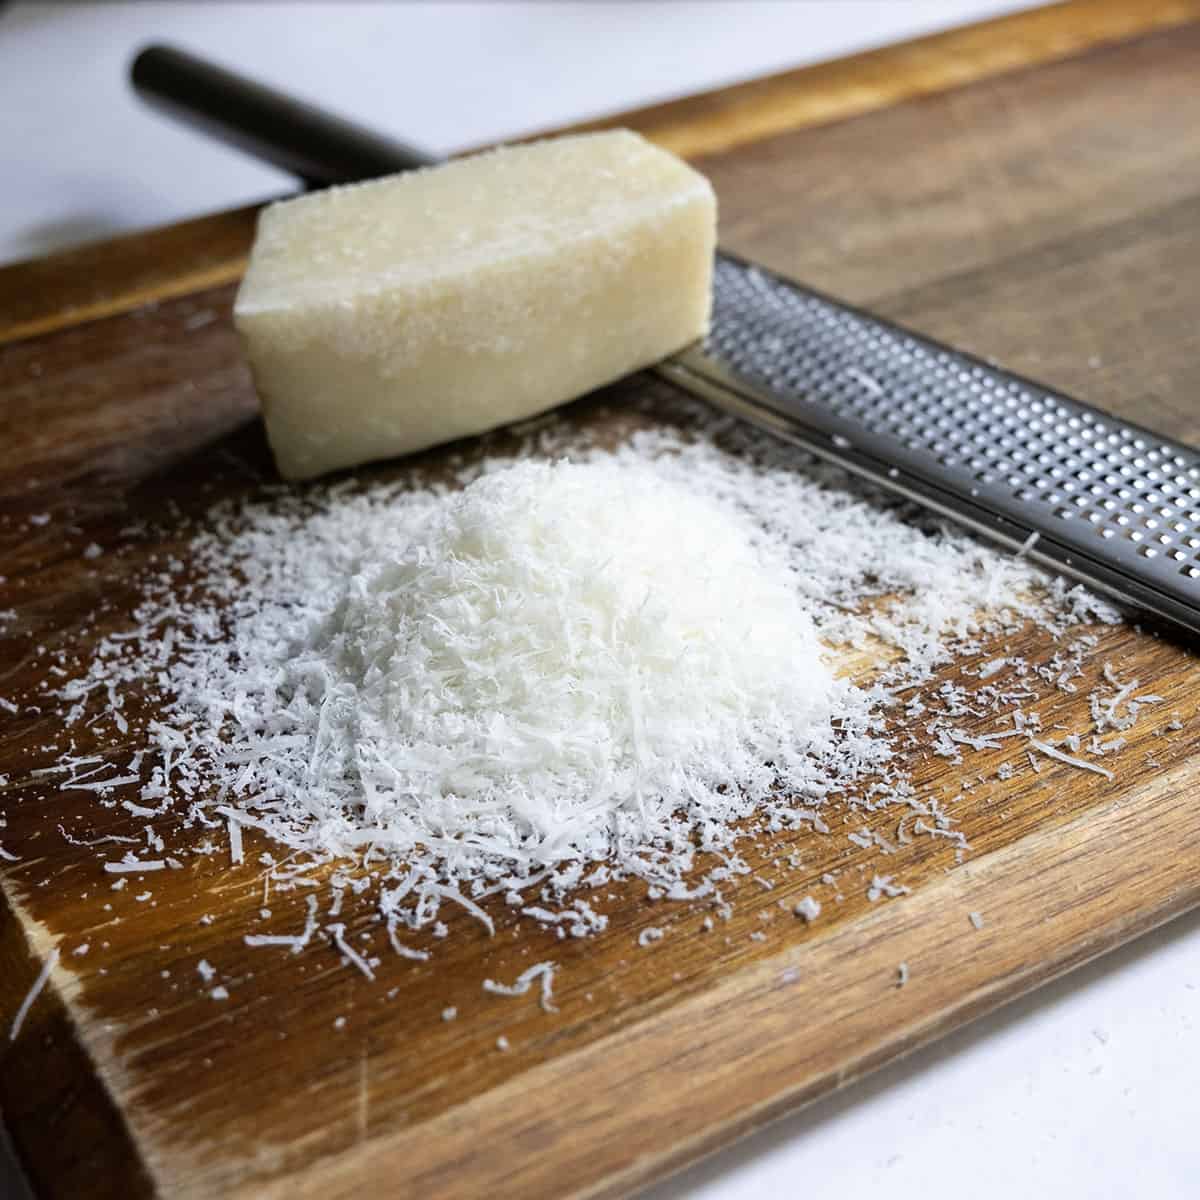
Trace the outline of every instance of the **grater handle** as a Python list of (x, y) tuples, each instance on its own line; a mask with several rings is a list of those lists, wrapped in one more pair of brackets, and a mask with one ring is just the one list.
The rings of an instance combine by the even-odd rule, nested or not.
[(131, 81), (138, 94), (156, 108), (297, 177), (311, 188), (362, 180), (433, 164), (437, 159), (425, 151), (357, 125), (182, 50), (167, 45), (152, 45), (141, 50), (131, 65)]

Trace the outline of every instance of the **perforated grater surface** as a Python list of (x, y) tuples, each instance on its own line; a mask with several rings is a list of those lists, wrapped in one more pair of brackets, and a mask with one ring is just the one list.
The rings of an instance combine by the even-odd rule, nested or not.
[(1035, 560), (1114, 597), (1200, 632), (1200, 453), (800, 286), (731, 256), (717, 255), (712, 330), (707, 342), (662, 363), (658, 370), (677, 384), (893, 491), (913, 498)]

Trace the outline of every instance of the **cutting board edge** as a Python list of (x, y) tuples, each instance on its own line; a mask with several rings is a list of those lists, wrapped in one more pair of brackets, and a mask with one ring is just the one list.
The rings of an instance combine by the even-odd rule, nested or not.
[[(1151, 837), (1177, 838), (1200, 853), (1200, 811), (1187, 802), (1189, 766), (1184, 763), (1123, 798), (954, 869), (911, 896), (883, 902), (868, 920), (746, 967), (705, 992), (686, 997), (596, 1043), (522, 1073), (497, 1088), (390, 1137), (380, 1135), (316, 1162), (297, 1157), (305, 1175), (210, 1173), (212, 1148), (168, 1146), (156, 1130), (131, 1126), (139, 1167), (157, 1182), (158, 1194), (185, 1197), (227, 1196), (231, 1200), (338, 1200), (360, 1195), (363, 1185), (402, 1173), (426, 1197), (461, 1197), (507, 1188), (532, 1199), (567, 1196), (588, 1200), (627, 1195), (764, 1127), (1200, 905), (1200, 882), (1186, 867), (1186, 852), (1167, 857), (1163, 870), (1147, 876), (1145, 850)], [(96, 1069), (118, 1110), (137, 1111), (122, 1100), (120, 1070), (93, 1044)], [(1070, 925), (1070, 936), (1044, 934), (1049, 957), (1038, 957), (1038, 929), (1051, 919)], [(1059, 896), (1057, 910), (1028, 904), (1023, 924), (1019, 901), (1048, 893)], [(820, 990), (823, 977), (851, 980), (836, 997)], [(573, 1094), (573, 1084), (586, 1077), (593, 1083), (586, 1098)], [(795, 1037), (797, 1008), (805, 1012), (804, 1037)], [(909, 983), (898, 987), (899, 962), (909, 965)], [(936, 956), (945, 954), (950, 968), (938, 980)], [(985, 926), (976, 931), (967, 914), (982, 912)], [(851, 1055), (837, 1054), (849, 1038), (857, 1047)], [(668, 1111), (675, 1123), (666, 1134), (660, 1125)], [(564, 1177), (576, 1181), (567, 1194), (560, 1188)], [(1008, 910), (998, 914), (991, 902), (1002, 899)], [(649, 1141), (672, 1146), (656, 1153)]]
[[(111, 1049), (87, 1033), (88, 1025), (77, 1005), (78, 987), (66, 961), (61, 957), (26, 1016), (18, 1036), (4, 1050), (5, 1071), (0, 1073), (0, 1118), (37, 1197), (71, 1194), (63, 1189), (63, 1145), (70, 1147), (71, 1158), (81, 1160), (69, 1178), (84, 1174), (93, 1179), (119, 1180), (112, 1191), (95, 1191), (91, 1194), (139, 1200), (158, 1195), (112, 1083), (112, 1072), (104, 1068)], [(2, 990), (23, 999), (57, 942), (48, 929), (30, 914), (10, 881), (0, 876), (0, 953), (20, 959), (19, 976), (6, 972)], [(23, 1111), (28, 1094), (14, 1095), (31, 1077), (45, 1091), (32, 1110)], [(48, 1136), (47, 1113), (53, 1123), (71, 1122), (66, 1133), (60, 1128)], [(70, 952), (58, 939), (59, 955)], [(47, 1070), (48, 1054), (58, 1069)], [(75, 1068), (63, 1069), (63, 1058)]]

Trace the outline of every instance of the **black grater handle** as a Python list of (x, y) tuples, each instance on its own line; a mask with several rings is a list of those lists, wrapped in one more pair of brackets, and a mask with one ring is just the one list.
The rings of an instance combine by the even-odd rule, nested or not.
[(408, 144), (371, 131), (179, 49), (161, 44), (142, 48), (131, 66), (131, 80), (136, 91), (148, 102), (208, 134), (300, 178), (309, 188), (372, 178), (435, 163), (437, 158)]

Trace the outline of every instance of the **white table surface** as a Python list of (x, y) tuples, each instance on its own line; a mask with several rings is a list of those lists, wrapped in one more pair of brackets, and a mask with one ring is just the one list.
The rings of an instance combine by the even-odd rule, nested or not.
[[(719, 85), (1021, 7), (1010, 0), (810, 0), (806, 3), (671, 3), (188, 4), (15, 5), (0, 10), (0, 262), (231, 206), (283, 191), (290, 181), (145, 110), (132, 96), (124, 79), (133, 51), (150, 40), (171, 40), (361, 121), (441, 152)], [(1200, 914), (1162, 929), (652, 1190), (652, 1196), (737, 1200), (765, 1197), (1012, 1200), (1012, 1196), (1197, 1198), (1200, 1194), (1200, 1156), (1195, 1075), (1200, 1062)], [(0, 1147), (0, 1196), (25, 1194)]]

